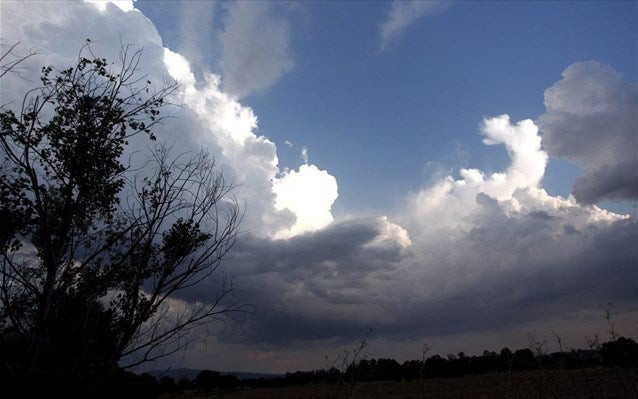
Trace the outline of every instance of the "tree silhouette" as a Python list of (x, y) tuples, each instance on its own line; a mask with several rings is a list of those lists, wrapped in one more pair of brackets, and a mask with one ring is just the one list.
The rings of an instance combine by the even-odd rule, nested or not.
[(51, 378), (88, 381), (95, 385), (115, 368), (130, 368), (177, 351), (195, 339), (188, 334), (193, 328), (236, 312), (246, 312), (248, 308), (231, 283), (222, 283), (213, 297), (188, 297), (185, 290), (214, 274), (234, 244), (241, 215), (230, 184), (225, 182), (208, 153), (184, 154), (174, 157), (160, 144), (153, 146), (136, 169), (122, 160), (132, 136), (144, 135), (154, 142), (153, 128), (164, 119), (159, 112), (177, 85), (171, 82), (156, 90), (138, 71), (141, 53), (122, 46), (118, 65), (93, 56), (87, 44), (80, 52), (75, 66), (62, 70), (43, 67), (40, 86), (26, 93), (18, 109), (0, 108), (0, 298), (0, 359), (3, 369), (1, 375), (15, 386), (34, 387), (33, 381)]
[(221, 377), (219, 372), (210, 370), (206, 369), (208, 370), (203, 370), (199, 372), (195, 379), (195, 383), (197, 387), (201, 390), (207, 395), (214, 388), (219, 385), (219, 382)]
[(168, 376), (165, 376), (160, 378), (159, 383), (163, 391), (171, 395), (175, 393), (177, 386), (176, 382), (173, 378)]
[(14, 73), (19, 75), (19, 65), (29, 58), (39, 54), (40, 53), (32, 48), (27, 54), (17, 54), (16, 49), (20, 46), (20, 42), (15, 42), (11, 44), (6, 44), (2, 38), (0, 38), (0, 79), (9, 73)]

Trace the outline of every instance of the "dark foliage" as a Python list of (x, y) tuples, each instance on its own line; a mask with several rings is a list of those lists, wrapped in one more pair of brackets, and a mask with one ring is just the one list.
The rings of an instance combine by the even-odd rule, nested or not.
[(319, 370), (290, 372), (279, 378), (242, 379), (210, 370), (202, 370), (193, 381), (183, 377), (177, 384), (171, 377), (161, 377), (158, 381), (146, 373), (138, 376), (127, 373), (120, 373), (119, 378), (110, 381), (111, 386), (110, 393), (116, 393), (122, 397), (133, 397), (148, 398), (163, 395), (179, 395), (188, 392), (207, 395), (215, 392), (220, 396), (223, 392), (238, 389), (265, 388), (282, 388), (291, 386), (320, 385), (336, 386), (352, 378), (356, 382), (389, 381), (405, 381), (418, 380), (423, 372), (423, 379), (455, 378), (470, 375), (479, 375), (497, 372), (547, 372), (551, 370), (580, 370), (574, 375), (581, 375), (585, 369), (600, 367), (612, 368), (619, 367), (638, 367), (635, 354), (638, 349), (638, 344), (629, 338), (619, 337), (604, 344), (597, 350), (576, 350), (536, 355), (529, 349), (521, 349), (513, 352), (508, 348), (503, 348), (499, 353), (487, 351), (477, 356), (468, 356), (461, 352), (456, 355), (449, 355), (445, 358), (438, 355), (431, 356), (425, 360), (411, 360), (400, 363), (393, 359), (362, 359), (350, 365), (344, 373), (333, 367)]
[(604, 343), (600, 350), (600, 355), (602, 359), (602, 364), (607, 367), (613, 367), (634, 368), (638, 367), (638, 344), (631, 339), (623, 337), (618, 337), (617, 339)]
[[(239, 380), (235, 375), (227, 375), (211, 370), (203, 370), (192, 381), (184, 377), (177, 382), (167, 375), (157, 379), (146, 373), (138, 375), (119, 370), (105, 379), (100, 390), (93, 391), (90, 396), (98, 398), (120, 397), (125, 398), (156, 398), (163, 395), (179, 396), (187, 392), (207, 395), (215, 392), (219, 395), (224, 392), (238, 389), (261, 388), (281, 388), (291, 386), (316, 385), (337, 385), (352, 378), (357, 382), (386, 381), (405, 381), (418, 380), (423, 372), (423, 379), (455, 378), (470, 375), (480, 375), (489, 373), (514, 371), (523, 372), (547, 370), (581, 370), (602, 367), (610, 368), (621, 367), (638, 368), (635, 355), (638, 350), (638, 344), (629, 338), (620, 337), (604, 344), (597, 350), (576, 350), (539, 355), (534, 355), (530, 349), (521, 349), (513, 352), (508, 348), (503, 348), (499, 353), (487, 351), (477, 356), (468, 356), (461, 352), (456, 355), (449, 355), (445, 358), (437, 355), (427, 358), (424, 363), (420, 360), (411, 360), (400, 363), (393, 359), (362, 359), (355, 364), (351, 364), (344, 373), (335, 368), (307, 371), (287, 372), (283, 377)], [(71, 397), (80, 392), (75, 380), (70, 375), (64, 380), (68, 385), (67, 397)], [(43, 389), (36, 391), (43, 396), (50, 391), (44, 381)], [(64, 377), (52, 374), (51, 378), (58, 379)], [(521, 356), (521, 361), (517, 363), (516, 356)], [(516, 363), (517, 370), (513, 370)]]
[(238, 384), (238, 380), (236, 376), (230, 375), (221, 375), (219, 372), (210, 370), (202, 370), (197, 376), (194, 381), (194, 386), (207, 394), (209, 392), (215, 389), (229, 390), (235, 388)]

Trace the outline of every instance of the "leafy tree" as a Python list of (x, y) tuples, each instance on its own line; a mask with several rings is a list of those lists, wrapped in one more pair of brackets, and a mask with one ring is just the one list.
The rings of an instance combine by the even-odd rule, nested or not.
[(0, 359), (2, 367), (0, 386), (16, 386), (51, 377), (79, 379), (95, 386), (111, 371), (120, 367), (127, 369), (177, 351), (195, 339), (188, 334), (193, 328), (236, 312), (248, 311), (232, 284), (223, 283), (214, 296), (177, 301), (172, 298), (212, 275), (234, 245), (241, 216), (230, 185), (225, 182), (208, 153), (184, 154), (173, 158), (163, 145), (154, 145), (139, 168), (124, 163), (123, 157), (132, 136), (144, 135), (154, 142), (153, 128), (164, 119), (160, 114), (168, 96), (178, 88), (174, 82), (155, 90), (149, 81), (138, 73), (141, 52), (123, 46), (118, 64), (109, 64), (105, 59), (83, 56), (91, 51), (87, 44), (80, 52), (76, 66), (61, 70), (43, 67), (40, 86), (26, 93), (18, 109), (0, 108)]

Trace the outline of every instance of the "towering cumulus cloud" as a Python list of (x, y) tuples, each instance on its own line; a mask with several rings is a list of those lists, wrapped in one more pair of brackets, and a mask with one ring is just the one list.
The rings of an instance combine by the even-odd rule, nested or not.
[(297, 234), (320, 229), (331, 223), (333, 219), (330, 209), (338, 195), (336, 179), (325, 171), (320, 170), (314, 165), (305, 164), (300, 166), (299, 170), (286, 172), (274, 182), (274, 189), (277, 196), (275, 206), (279, 210), (287, 209), (293, 212), (297, 218), (294, 225), (277, 233), (276, 237), (286, 238)]
[[(477, 169), (462, 169), (459, 178), (447, 176), (408, 196), (406, 206), (387, 218), (340, 220), (317, 232), (277, 241), (255, 239), (242, 242), (233, 261), (244, 281), (255, 287), (253, 293), (262, 307), (255, 317), (255, 327), (244, 334), (224, 337), (231, 342), (258, 342), (272, 350), (273, 359), (285, 359), (290, 342), (305, 342), (338, 337), (355, 338), (372, 325), (381, 338), (398, 345), (413, 345), (416, 339), (513, 327), (525, 322), (533, 322), (536, 329), (552, 329), (544, 320), (560, 316), (567, 320), (574, 309), (593, 308), (598, 302), (611, 300), (623, 307), (631, 303), (635, 290), (637, 256), (635, 249), (636, 221), (629, 217), (612, 213), (594, 206), (582, 206), (574, 199), (551, 196), (541, 186), (548, 157), (541, 147), (541, 137), (535, 122), (528, 120), (512, 123), (507, 114), (483, 120), (482, 129), (485, 145), (503, 145), (512, 159), (503, 172), (489, 174)], [(586, 333), (576, 321), (572, 330), (562, 332), (576, 338)]]
[(577, 163), (586, 170), (586, 174), (575, 181), (573, 188), (573, 194), (580, 203), (596, 203), (604, 199), (619, 200), (638, 200), (638, 92), (636, 84), (623, 81), (620, 75), (611, 67), (594, 61), (573, 63), (562, 74), (562, 79), (545, 91), (545, 104), (547, 112), (539, 118), (538, 122), (543, 134), (543, 145), (551, 156), (566, 159)]
[(460, 169), (461, 180), (456, 180), (450, 176), (437, 182), (432, 186), (413, 195), (410, 200), (410, 208), (416, 218), (412, 219), (416, 226), (425, 225), (429, 231), (435, 226), (468, 222), (461, 216), (470, 214), (476, 205), (475, 199), (479, 193), (504, 201), (511, 201), (516, 189), (537, 188), (543, 176), (548, 158), (546, 153), (541, 150), (539, 131), (532, 120), (523, 120), (512, 126), (508, 114), (484, 120), (481, 129), (484, 136), (483, 142), (487, 145), (504, 144), (512, 161), (505, 171), (488, 175), (477, 169)]
[[(119, 60), (120, 42), (144, 49), (138, 72), (156, 84), (171, 78), (180, 82), (180, 90), (170, 102), (185, 105), (181, 108), (174, 107), (164, 110), (172, 116), (157, 132), (158, 137), (180, 151), (198, 151), (205, 148), (213, 153), (226, 178), (238, 186), (234, 193), (246, 206), (243, 228), (258, 236), (273, 236), (282, 231), (288, 231), (287, 236), (323, 227), (332, 221), (330, 209), (336, 197), (337, 184), (335, 178), (313, 165), (303, 165), (298, 173), (303, 174), (305, 182), (314, 187), (330, 186), (328, 190), (317, 192), (314, 198), (322, 216), (321, 222), (314, 221), (309, 203), (299, 204), (304, 200), (301, 190), (306, 188), (291, 183), (287, 174), (280, 175), (276, 145), (265, 136), (258, 134), (258, 119), (251, 109), (242, 105), (235, 97), (221, 90), (222, 77), (209, 73), (203, 73), (201, 80), (197, 80), (188, 60), (181, 55), (163, 47), (162, 40), (153, 24), (129, 2), (102, 2), (80, 3), (45, 2), (26, 5), (15, 3), (3, 3), (2, 16), (3, 33), (11, 33), (4, 40), (12, 43), (19, 41), (24, 48), (40, 49), (42, 54), (27, 60), (23, 66), (23, 79), (4, 79), (3, 84), (3, 99), (20, 96), (37, 81), (41, 65), (66, 67), (76, 62), (79, 48), (90, 37), (92, 52), (111, 61)], [(274, 187), (287, 193), (278, 200)], [(294, 225), (305, 227), (288, 230)]]

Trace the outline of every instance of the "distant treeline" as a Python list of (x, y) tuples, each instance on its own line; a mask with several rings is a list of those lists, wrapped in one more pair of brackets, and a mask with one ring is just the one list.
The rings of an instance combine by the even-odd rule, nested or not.
[(500, 352), (484, 351), (482, 355), (468, 356), (461, 352), (455, 355), (450, 354), (445, 357), (434, 355), (424, 360), (411, 360), (400, 363), (393, 359), (363, 359), (345, 366), (343, 371), (335, 367), (318, 370), (289, 372), (282, 377), (267, 379), (239, 379), (232, 375), (223, 375), (216, 371), (206, 370), (200, 372), (194, 380), (183, 378), (177, 381), (167, 376), (157, 379), (148, 374), (133, 377), (129, 382), (128, 393), (137, 398), (152, 397), (162, 394), (170, 394), (192, 390), (207, 392), (243, 388), (283, 387), (295, 385), (341, 384), (355, 382), (392, 380), (407, 381), (418, 379), (451, 378), (480, 373), (560, 369), (578, 369), (606, 367), (638, 368), (638, 343), (629, 338), (620, 337), (589, 349), (581, 349), (544, 354), (540, 347), (520, 349), (514, 351), (504, 347)]
[(599, 348), (583, 350), (583, 349), (551, 353), (535, 352), (528, 348), (512, 351), (508, 348), (501, 349), (499, 353), (485, 350), (481, 356), (466, 356), (462, 351), (456, 355), (449, 354), (445, 357), (434, 355), (424, 360), (411, 360), (400, 363), (393, 359), (363, 359), (347, 367), (344, 372), (334, 368), (311, 371), (298, 371), (285, 374), (284, 378), (267, 381), (268, 384), (300, 385), (307, 384), (337, 383), (342, 380), (353, 381), (410, 380), (422, 378), (448, 378), (459, 377), (470, 374), (482, 374), (490, 372), (500, 372), (545, 369), (573, 369), (603, 367), (638, 367), (638, 343), (629, 338), (619, 337), (618, 339), (602, 344)]
[[(189, 391), (208, 392), (270, 387), (274, 388), (298, 385), (338, 385), (358, 382), (391, 380), (404, 381), (423, 379), (451, 378), (474, 374), (483, 374), (493, 372), (563, 369), (579, 369), (605, 367), (638, 368), (638, 343), (629, 338), (619, 337), (590, 349), (581, 349), (549, 353), (544, 353), (540, 346), (513, 351), (508, 348), (503, 348), (498, 352), (484, 351), (482, 355), (468, 356), (461, 352), (455, 355), (450, 354), (445, 357), (434, 355), (422, 360), (411, 360), (400, 363), (393, 359), (362, 359), (339, 368), (331, 367), (319, 370), (290, 372), (281, 377), (252, 379), (239, 379), (233, 375), (226, 375), (210, 370), (202, 370), (194, 379), (182, 378), (178, 380), (168, 376), (157, 378), (147, 373), (140, 375), (120, 370), (98, 384), (101, 388), (90, 396), (98, 398), (123, 398), (150, 399), (166, 395), (171, 396)], [(65, 380), (65, 384), (69, 398), (82, 396), (73, 393), (86, 391), (71, 380)], [(2, 371), (0, 375), (0, 394), (3, 390), (3, 381), (7, 376)], [(59, 376), (52, 375), (50, 383), (54, 386)], [(43, 381), (43, 389), (48, 385), (47, 381)]]

